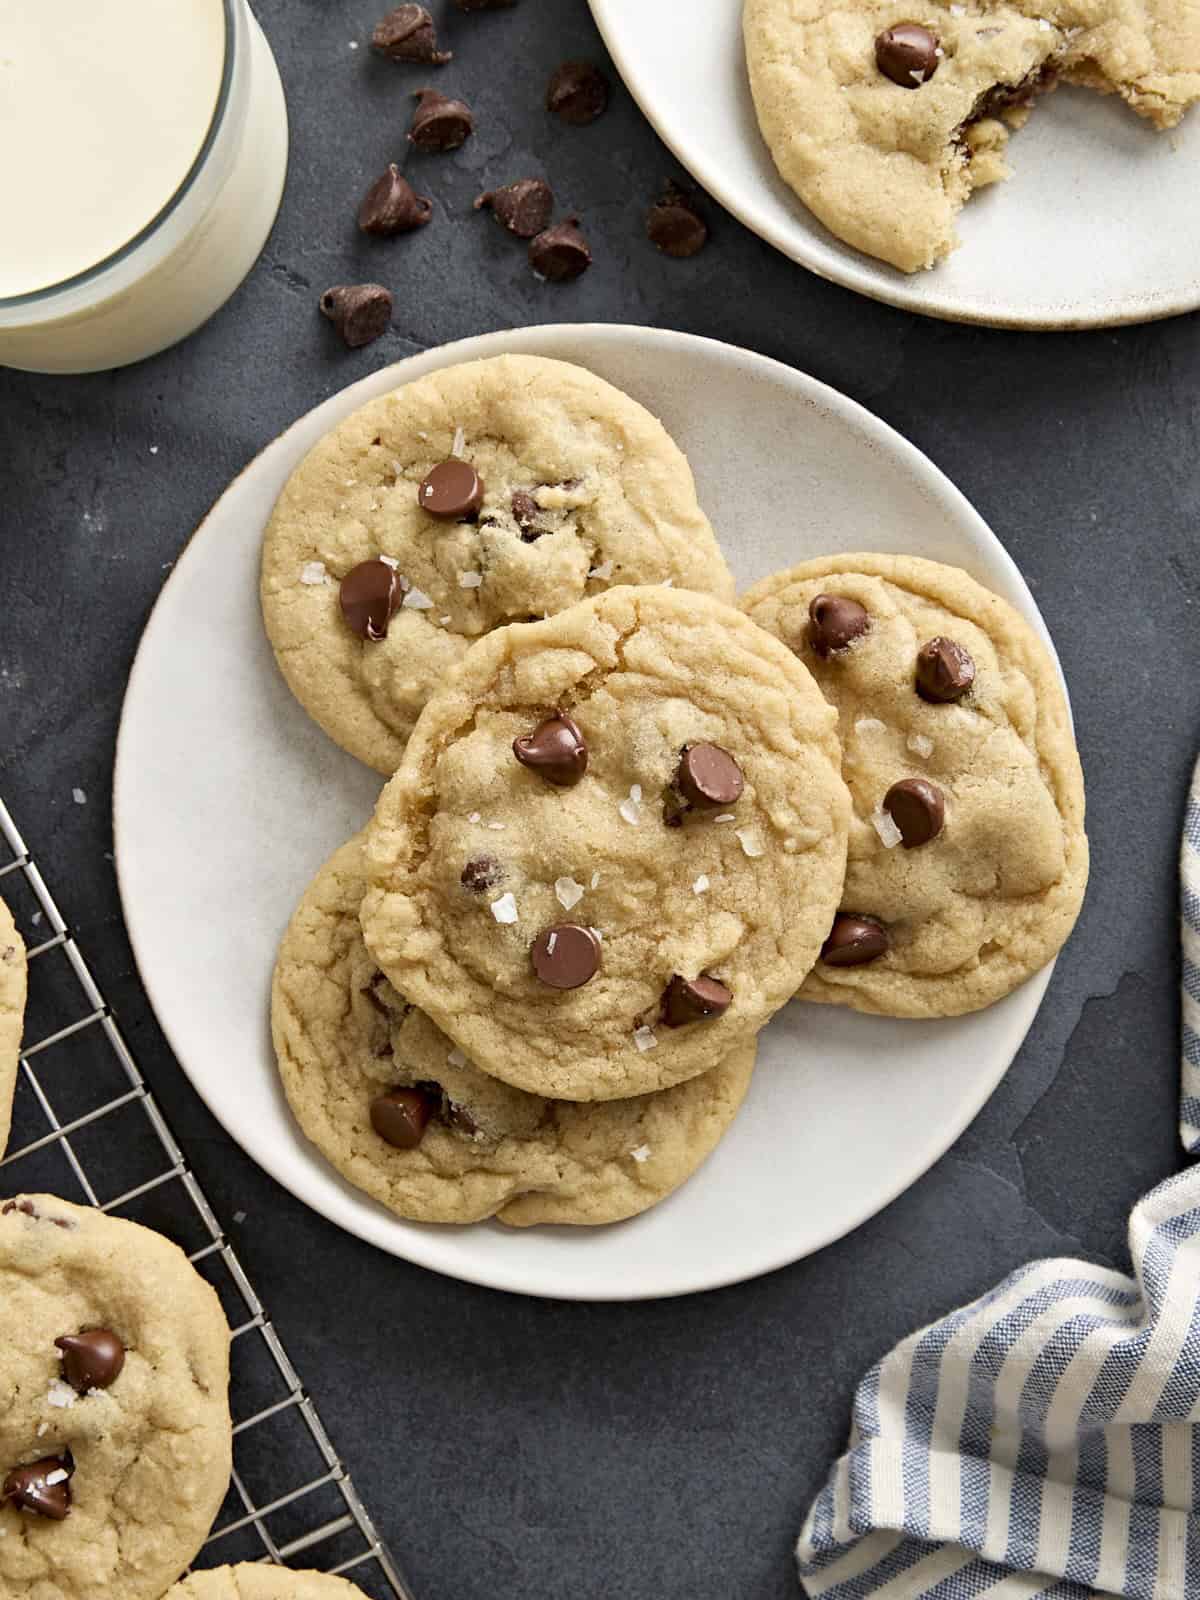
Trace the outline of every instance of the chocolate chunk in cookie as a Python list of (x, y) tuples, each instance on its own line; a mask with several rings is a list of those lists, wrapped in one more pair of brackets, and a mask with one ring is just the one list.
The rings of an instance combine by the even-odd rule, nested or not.
[(49, 1456), (12, 1469), (6, 1476), (0, 1489), (0, 1505), (8, 1503), (20, 1510), (28, 1511), (49, 1520), (62, 1521), (69, 1515), (72, 1502), (70, 1480), (75, 1470), (75, 1463), (68, 1449), (60, 1456)]
[(875, 960), (886, 953), (889, 947), (888, 934), (882, 923), (873, 918), (850, 913), (839, 913), (821, 952), (821, 960), (828, 965), (841, 967), (861, 965)]
[(730, 753), (718, 745), (703, 742), (685, 745), (674, 781), (674, 787), (689, 808), (708, 810), (720, 810), (736, 804), (744, 791), (744, 779), (740, 766)]
[(54, 1341), (62, 1356), (63, 1376), (66, 1382), (81, 1395), (95, 1389), (107, 1389), (118, 1379), (125, 1365), (126, 1349), (120, 1338), (108, 1328), (95, 1328), (73, 1335), (64, 1335)]
[(463, 887), (474, 893), (480, 893), (501, 883), (506, 875), (503, 867), (497, 859), (487, 854), (468, 861), (462, 870), (460, 878)]
[(530, 734), (519, 736), (513, 741), (513, 752), (518, 762), (536, 772), (549, 783), (559, 787), (574, 787), (586, 773), (589, 758), (586, 740), (574, 720), (561, 712), (540, 722)]
[(370, 1121), (375, 1132), (387, 1143), (397, 1149), (406, 1150), (415, 1149), (420, 1143), (430, 1119), (438, 1108), (436, 1099), (422, 1088), (412, 1087), (399, 1087), (373, 1098), (370, 1107)]
[(418, 503), (428, 514), (440, 519), (461, 521), (472, 519), (477, 515), (484, 498), (484, 484), (474, 467), (464, 461), (452, 458), (437, 465), (429, 472), (419, 486)]
[(933, 703), (950, 703), (959, 701), (971, 688), (975, 679), (976, 671), (973, 659), (965, 648), (950, 638), (939, 636), (927, 642), (918, 653), (916, 665), (916, 689), (922, 698)]
[(564, 923), (549, 928), (539, 934), (531, 949), (531, 958), (535, 974), (545, 984), (556, 989), (571, 990), (586, 984), (599, 970), (601, 958), (600, 943), (596, 935), (590, 928)]
[(891, 786), (883, 800), (883, 809), (889, 813), (900, 832), (904, 849), (916, 848), (933, 840), (943, 830), (945, 815), (945, 800), (942, 790), (924, 778), (914, 778), (900, 781)]
[(397, 570), (388, 562), (374, 558), (353, 567), (342, 580), (339, 592), (340, 607), (347, 626), (357, 635), (367, 641), (379, 642), (387, 637), (389, 623), (402, 601), (402, 592)]
[(904, 22), (882, 31), (875, 40), (875, 59), (880, 72), (902, 88), (916, 89), (929, 80), (937, 70), (941, 57), (938, 37), (919, 23)]
[(808, 638), (814, 653), (822, 659), (847, 648), (858, 638), (868, 631), (870, 624), (869, 615), (863, 606), (849, 597), (832, 594), (820, 594), (810, 602)]
[(677, 1027), (700, 1021), (717, 1019), (728, 1010), (733, 998), (731, 990), (718, 979), (702, 974), (691, 980), (677, 974), (672, 977), (663, 994), (661, 1019), (665, 1026)]

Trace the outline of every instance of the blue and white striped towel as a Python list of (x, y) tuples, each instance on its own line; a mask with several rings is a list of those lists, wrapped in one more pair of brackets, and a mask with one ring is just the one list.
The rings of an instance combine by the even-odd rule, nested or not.
[[(801, 1579), (812, 1600), (1089, 1600), (1097, 1592), (1140, 1600), (1200, 1600), (1200, 1169), (1198, 1165), (1160, 1185), (1135, 1207), (1128, 1230), (1135, 1278), (1069, 1258), (1039, 1262), (1019, 1270), (981, 1299), (904, 1341), (868, 1374), (856, 1393), (850, 1444), (810, 1513), (796, 1548)], [(1189, 798), (1182, 851), (1184, 1033), (1181, 1131), (1188, 1149), (1200, 1155), (1200, 765)]]

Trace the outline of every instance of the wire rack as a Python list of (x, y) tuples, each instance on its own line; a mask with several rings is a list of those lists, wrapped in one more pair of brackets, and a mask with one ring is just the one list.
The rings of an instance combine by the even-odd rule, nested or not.
[(0, 1163), (0, 1192), (47, 1192), (143, 1223), (173, 1239), (218, 1292), (232, 1328), (231, 1401), (234, 1419), (234, 1469), (229, 1494), (196, 1567), (260, 1560), (347, 1576), (374, 1600), (413, 1600), (412, 1593), (383, 1544), (266, 1312), (149, 1090), (63, 916), (4, 804), (0, 799), (0, 888), (29, 946), (29, 1000), (9, 1154)]

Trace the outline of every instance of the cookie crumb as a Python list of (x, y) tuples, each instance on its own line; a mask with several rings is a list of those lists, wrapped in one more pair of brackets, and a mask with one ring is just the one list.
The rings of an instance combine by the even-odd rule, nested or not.
[(879, 806), (870, 816), (870, 821), (884, 847), (890, 850), (902, 841), (901, 831), (890, 814)]
[(503, 924), (515, 924), (518, 919), (518, 909), (513, 893), (508, 892), (491, 903), (491, 910), (496, 922)]
[(569, 876), (562, 876), (555, 881), (554, 890), (557, 899), (564, 909), (569, 911), (577, 904), (585, 892), (584, 886)]
[(642, 1144), (630, 1150), (629, 1153), (632, 1159), (640, 1164), (644, 1164), (650, 1157), (651, 1153), (651, 1148), (646, 1144)]
[(657, 1047), (658, 1041), (652, 1029), (645, 1024), (636, 1029), (633, 1036), (634, 1042), (638, 1051), (643, 1053)]
[(87, 804), (87, 797), (85, 792), (82, 788), (76, 787), (72, 791), (72, 797), (75, 804), (82, 806)]
[(700, 874), (694, 881), (692, 885), (693, 893), (699, 895), (706, 893), (710, 887), (710, 882), (709, 877), (705, 874)]
[(320, 561), (311, 561), (304, 564), (301, 570), (299, 580), (302, 584), (312, 586), (323, 585), (327, 582), (328, 576), (325, 564)]

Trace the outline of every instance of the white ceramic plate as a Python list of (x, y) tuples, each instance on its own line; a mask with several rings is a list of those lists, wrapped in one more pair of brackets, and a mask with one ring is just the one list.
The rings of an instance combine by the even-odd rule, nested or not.
[(226, 491), (181, 557), (149, 620), (128, 687), (118, 743), (115, 794), (116, 855), (126, 919), (146, 989), (177, 1056), (213, 1112), (256, 1161), (321, 1214), (380, 1247), (447, 1274), (510, 1290), (567, 1298), (628, 1299), (698, 1291), (765, 1272), (820, 1248), (873, 1214), (924, 1172), (970, 1121), (1004, 1073), (1034, 1017), (1049, 975), (1040, 975), (999, 1005), (972, 1017), (936, 1023), (888, 1021), (794, 1003), (762, 1035), (758, 1071), (745, 1110), (719, 1151), (692, 1181), (649, 1215), (602, 1229), (441, 1228), (403, 1223), (344, 1183), (296, 1131), (279, 1087), (268, 1032), (268, 990), (277, 943), (297, 900), (322, 861), (368, 819), (380, 780), (329, 742), (294, 701), (278, 673), (264, 635), (258, 604), (259, 547), (264, 524), (286, 478), (322, 433), (368, 399), (440, 366), (512, 350), (574, 360), (612, 381), (657, 413), (691, 458), (701, 496), (741, 586), (822, 551), (862, 548), (908, 551), (964, 566), (1043, 627), (1029, 592), (1003, 548), (957, 490), (920, 453), (860, 407), (813, 380), (760, 356), (687, 335), (639, 328), (579, 326), (494, 334), (448, 346), (375, 373), (319, 406), (268, 448)]
[(746, 72), (741, 30), (742, 0), (690, 0), (684, 27), (675, 5), (637, 0), (590, 0), (592, 11), (625, 82), (667, 145), (705, 188), (741, 221), (790, 257), (822, 276), (881, 301), (933, 316), (1009, 327), (1066, 329), (1150, 320), (1200, 306), (1200, 114), (1193, 112), (1174, 133), (1156, 133), (1114, 97), (1064, 88), (1039, 103), (1028, 125), (1010, 144), (1013, 179), (977, 194), (960, 215), (961, 248), (933, 271), (910, 276), (857, 252), (827, 232), (779, 177), (758, 129)]

